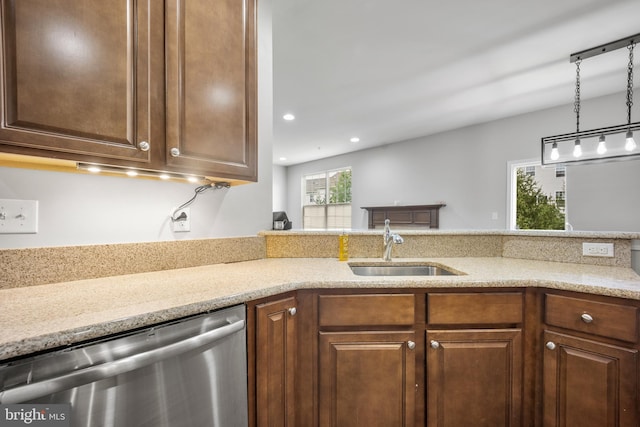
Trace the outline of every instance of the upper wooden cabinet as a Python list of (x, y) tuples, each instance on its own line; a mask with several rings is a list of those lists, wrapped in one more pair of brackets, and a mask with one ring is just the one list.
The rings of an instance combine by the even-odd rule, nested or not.
[(5, 152), (144, 169), (170, 171), (249, 181), (257, 178), (255, 0), (181, 0), (141, 2), (130, 0), (2, 0), (2, 51), (0, 151)]
[(257, 180), (256, 91), (255, 0), (172, 0), (167, 2), (166, 36), (167, 40), (167, 163), (172, 166), (207, 172), (214, 171), (219, 175), (253, 181)]
[[(2, 115), (0, 134), (2, 151), (67, 159), (114, 163), (128, 161), (141, 167), (149, 167), (164, 141), (164, 131), (155, 121), (163, 122), (163, 6), (157, 2), (106, 0), (99, 2), (87, 0), (3, 0), (2, 9)], [(152, 149), (146, 151), (138, 147), (144, 140)]]

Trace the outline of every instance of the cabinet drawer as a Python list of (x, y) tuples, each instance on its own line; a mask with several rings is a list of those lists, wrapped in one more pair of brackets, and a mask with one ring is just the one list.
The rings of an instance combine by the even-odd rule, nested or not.
[(428, 294), (427, 320), (429, 324), (512, 324), (521, 323), (523, 318), (523, 301), (522, 294), (517, 292), (509, 293), (464, 293), (458, 294), (432, 293)]
[(366, 294), (364, 295), (320, 295), (319, 300), (319, 326), (343, 326), (414, 325), (415, 299), (414, 294)]
[(621, 340), (629, 342), (636, 342), (638, 335), (638, 323), (637, 308), (623, 305), (598, 302), (579, 298), (573, 298), (550, 294), (545, 294), (545, 317), (546, 324)]

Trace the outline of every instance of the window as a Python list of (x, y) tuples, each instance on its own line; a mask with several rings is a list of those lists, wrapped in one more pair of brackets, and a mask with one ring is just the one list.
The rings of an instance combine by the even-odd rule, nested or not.
[(351, 229), (351, 168), (334, 170), (303, 176), (303, 229)]
[(566, 168), (560, 165), (556, 168), (552, 167), (541, 167), (538, 159), (525, 161), (514, 161), (508, 163), (509, 179), (508, 224), (510, 229), (566, 229)]

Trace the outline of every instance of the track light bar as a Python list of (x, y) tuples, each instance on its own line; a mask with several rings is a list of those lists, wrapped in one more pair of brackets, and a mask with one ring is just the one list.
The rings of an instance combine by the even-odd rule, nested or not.
[(631, 36), (612, 42), (571, 54), (570, 57), (570, 62), (573, 63), (577, 61), (582, 60), (619, 49), (626, 47), (634, 43), (636, 44), (640, 44), (640, 33), (635, 35)]

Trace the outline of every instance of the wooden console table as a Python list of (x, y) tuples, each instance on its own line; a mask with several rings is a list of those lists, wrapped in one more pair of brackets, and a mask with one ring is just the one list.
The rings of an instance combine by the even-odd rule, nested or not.
[(433, 205), (395, 206), (361, 207), (368, 211), (368, 228), (373, 229), (383, 227), (385, 219), (390, 219), (392, 227), (422, 228), (439, 229), (439, 209), (446, 204), (435, 204)]

